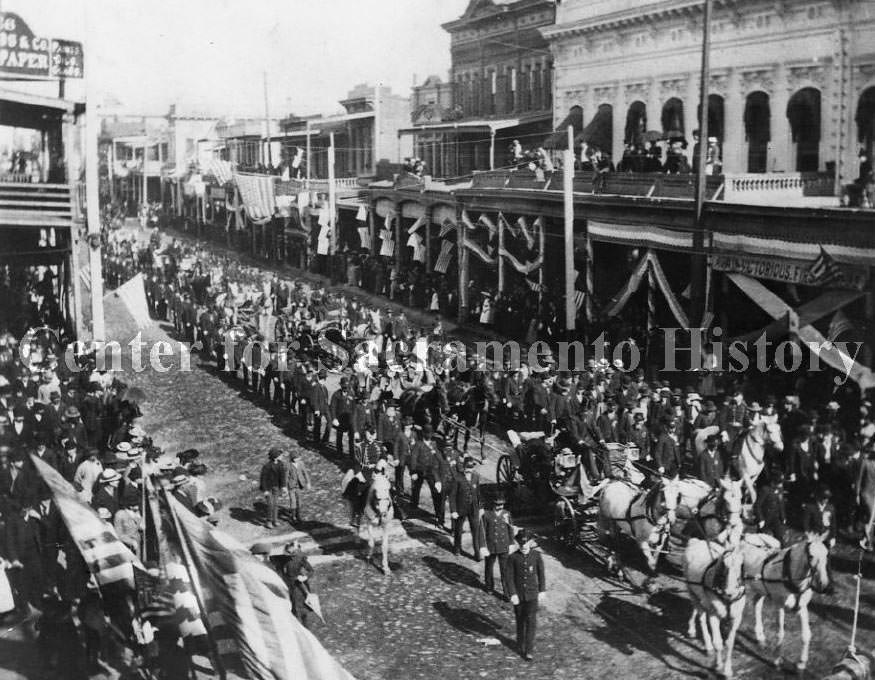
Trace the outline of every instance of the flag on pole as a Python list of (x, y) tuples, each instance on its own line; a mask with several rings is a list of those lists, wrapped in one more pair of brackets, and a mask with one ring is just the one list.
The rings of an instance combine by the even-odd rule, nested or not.
[(811, 266), (808, 272), (811, 280), (811, 285), (828, 286), (841, 281), (844, 277), (842, 270), (837, 261), (827, 253), (823, 246), (820, 246), (820, 253)]
[(455, 244), (447, 240), (442, 241), (441, 250), (434, 267), (434, 271), (435, 271), (445, 274), (449, 266), (452, 256), (452, 254)]
[(255, 561), (246, 549), (236, 541), (193, 514), (168, 493), (166, 499), (170, 510), (178, 521), (178, 541), (185, 544), (192, 563), (187, 566), (194, 573), (203, 592), (208, 618), (212, 622), (215, 613), (226, 623), (239, 651), (240, 660), (252, 680), (352, 680), (352, 676), (328, 653), (317, 639), (292, 615), (287, 586), (276, 572), (267, 565)]
[(357, 231), (359, 235), (360, 241), (360, 247), (368, 250), (372, 249), (371, 235), (368, 227), (359, 227)]
[(128, 547), (120, 541), (113, 526), (99, 518), (96, 511), (80, 499), (74, 487), (55, 470), (36, 455), (31, 454), (31, 459), (38, 472), (51, 491), (55, 502), (71, 536), (81, 553), (85, 562), (99, 585), (121, 582), (134, 588), (134, 565), (143, 568), (138, 559)]
[(274, 177), (269, 175), (260, 175), (235, 173), (233, 176), (238, 188), (247, 214), (254, 221), (267, 221), (273, 216), (275, 207), (275, 200)]

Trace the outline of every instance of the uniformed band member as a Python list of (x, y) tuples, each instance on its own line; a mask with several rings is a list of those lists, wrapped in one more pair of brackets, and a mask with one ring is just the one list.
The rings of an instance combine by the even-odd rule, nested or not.
[(538, 605), (546, 590), (546, 585), (543, 561), (540, 552), (534, 549), (536, 544), (533, 535), (523, 528), (516, 535), (515, 539), (519, 549), (508, 558), (508, 568), (507, 585), (511, 602), (514, 607), (517, 643), (521, 656), (528, 661), (532, 661), (537, 622)]
[(485, 560), (484, 580), (487, 590), (494, 592), (494, 570), (496, 561), (498, 562), (502, 591), (502, 596), (508, 598), (507, 574), (510, 551), (516, 548), (514, 540), (514, 528), (510, 514), (505, 508), (505, 500), (503, 496), (497, 496), (493, 502), (493, 506), (485, 511), (481, 520), (481, 526), (483, 535), (481, 553)]

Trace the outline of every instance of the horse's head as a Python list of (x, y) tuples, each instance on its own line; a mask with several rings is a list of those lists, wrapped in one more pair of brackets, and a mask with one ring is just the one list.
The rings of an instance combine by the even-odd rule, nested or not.
[(375, 474), (373, 478), (371, 486), (372, 494), (372, 506), (374, 511), (383, 517), (389, 513), (392, 507), (389, 479), (384, 474)]
[(780, 452), (784, 450), (784, 445), (780, 426), (776, 423), (764, 423), (763, 430), (763, 436), (765, 444), (772, 447), (775, 451)]
[(670, 479), (665, 477), (648, 493), (650, 505), (649, 512), (654, 522), (661, 522), (664, 517), (669, 525), (674, 523), (681, 493), (680, 485), (678, 479)]
[(806, 543), (806, 555), (811, 574), (811, 586), (814, 591), (818, 593), (823, 593), (830, 587), (830, 579), (828, 553), (828, 549), (821, 537), (815, 534), (809, 534)]
[(740, 480), (732, 480), (727, 477), (720, 480), (720, 496), (721, 508), (726, 518), (728, 526), (733, 527), (740, 525), (742, 521), (742, 512), (743, 482)]
[(715, 573), (713, 586), (714, 590), (726, 597), (730, 602), (738, 599), (744, 594), (745, 586), (743, 568), (744, 564), (743, 553), (738, 544), (734, 544), (722, 553), (718, 562), (718, 567)]

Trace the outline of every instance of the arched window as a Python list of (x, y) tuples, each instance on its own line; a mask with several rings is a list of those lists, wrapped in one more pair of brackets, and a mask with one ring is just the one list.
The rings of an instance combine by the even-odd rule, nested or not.
[(643, 134), (647, 129), (647, 116), (646, 105), (640, 101), (635, 101), (629, 107), (627, 113), (624, 136), (624, 144), (639, 145), (642, 141)]
[[(716, 137), (721, 147), (724, 139), (724, 129), (725, 125), (724, 118), (724, 98), (716, 94), (710, 94), (708, 100), (708, 137)], [(697, 119), (700, 127), (701, 125), (701, 105), (698, 109)]]
[(814, 88), (805, 88), (795, 93), (789, 100), (786, 113), (791, 129), (793, 141), (796, 145), (796, 170), (800, 172), (814, 172), (818, 170), (819, 164), (819, 152), (821, 117), (821, 92)]
[(745, 131), (748, 144), (748, 156), (747, 171), (751, 173), (763, 173), (767, 171), (767, 159), (768, 145), (770, 141), (770, 107), (768, 93), (757, 91), (749, 94), (746, 99), (744, 118)]
[(685, 128), (684, 121), (684, 111), (683, 102), (677, 98), (670, 98), (663, 106), (661, 117), (662, 131), (667, 136), (671, 136), (684, 137)]
[(857, 124), (858, 132), (858, 140), (860, 144), (867, 152), (871, 159), (872, 152), (875, 145), (875, 87), (870, 87), (863, 92), (858, 103), (855, 119)]

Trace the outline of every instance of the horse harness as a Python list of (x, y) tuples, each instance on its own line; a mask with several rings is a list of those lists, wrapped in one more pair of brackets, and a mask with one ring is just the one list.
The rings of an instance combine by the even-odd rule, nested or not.
[[(765, 557), (761, 566), (759, 574), (747, 578), (751, 580), (761, 582), (765, 584), (772, 583), (781, 583), (796, 599), (793, 611), (798, 611), (801, 597), (804, 593), (811, 589), (812, 571), (810, 552), (807, 552), (808, 560), (804, 569), (804, 573), (793, 574), (793, 566), (792, 562), (793, 550), (799, 544), (797, 543)], [(774, 565), (779, 558), (781, 562), (781, 578), (766, 578), (766, 569)]]
[[(728, 550), (715, 557), (703, 572), (701, 581), (695, 581), (687, 580), (687, 585), (696, 585), (714, 594), (726, 605), (730, 605), (742, 598), (745, 594), (745, 588), (739, 588), (739, 592), (731, 597), (727, 595), (726, 591), (728, 578), (728, 570), (725, 563), (722, 559), (728, 551)], [(722, 588), (713, 584), (721, 582), (724, 584)], [(711, 573), (712, 577), (709, 584), (707, 576)]]

